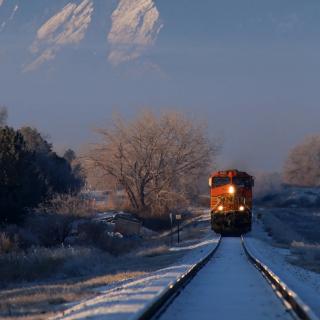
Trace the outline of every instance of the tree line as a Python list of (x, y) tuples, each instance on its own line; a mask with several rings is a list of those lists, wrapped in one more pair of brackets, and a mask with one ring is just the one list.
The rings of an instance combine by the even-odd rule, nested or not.
[[(85, 184), (85, 180), (82, 167), (86, 167), (87, 176), (95, 176), (100, 185), (113, 185), (115, 189), (125, 191), (131, 209), (143, 216), (163, 216), (173, 209), (184, 207), (195, 199), (201, 192), (205, 192), (207, 177), (216, 166), (216, 161), (221, 145), (218, 140), (212, 140), (205, 125), (180, 113), (164, 112), (159, 115), (149, 112), (138, 114), (135, 119), (128, 120), (118, 116), (107, 126), (98, 130), (100, 142), (93, 146), (83, 158), (82, 166), (76, 160), (76, 154), (68, 149), (62, 157), (53, 151), (53, 147), (36, 128), (26, 127), (15, 129), (6, 125), (7, 111), (0, 107), (0, 222), (14, 222), (19, 220), (26, 212), (58, 194), (77, 194)], [(307, 139), (290, 152), (284, 166), (283, 179), (288, 184), (302, 186), (320, 186), (320, 139), (318, 135)]]
[(77, 194), (83, 186), (84, 180), (81, 168), (79, 164), (74, 163), (75, 155), (73, 151), (69, 150), (62, 157), (53, 151), (53, 147), (40, 133), (36, 128), (28, 127), (23, 127), (19, 129), (15, 129), (6, 125), (7, 112), (3, 107), (0, 111), (0, 223), (13, 223), (20, 222), (25, 214), (31, 209), (35, 207), (58, 194)]

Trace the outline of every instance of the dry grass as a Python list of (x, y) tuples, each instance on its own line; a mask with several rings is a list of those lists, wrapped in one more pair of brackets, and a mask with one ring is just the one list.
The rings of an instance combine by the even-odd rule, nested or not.
[(85, 276), (94, 273), (101, 273), (113, 260), (110, 255), (93, 248), (71, 248), (59, 247), (57, 248), (36, 248), (26, 251), (14, 252), (0, 256), (0, 285), (3, 287), (11, 283), (19, 283), (45, 280), (62, 279), (72, 277)]
[(168, 246), (164, 245), (160, 245), (160, 246), (153, 247), (145, 249), (137, 253), (137, 256), (148, 257), (152, 257), (161, 255), (169, 253), (169, 249)]
[[(70, 303), (94, 296), (98, 294), (97, 288), (105, 286), (118, 284), (125, 280), (145, 275), (148, 272), (160, 269), (170, 265), (182, 257), (183, 252), (178, 252), (170, 253), (167, 246), (157, 246), (149, 248), (143, 249), (127, 255), (116, 258), (109, 255), (107, 264), (103, 258), (94, 258), (94, 255), (103, 254), (93, 250), (94, 254), (89, 256), (90, 260), (96, 259), (88, 263), (88, 259), (80, 260), (77, 253), (75, 257), (70, 257), (70, 262), (65, 255), (68, 251), (49, 254), (49, 258), (64, 256), (67, 267), (62, 265), (56, 269), (58, 278), (63, 271), (67, 279), (56, 281), (51, 280), (51, 283), (33, 284), (24, 283), (24, 285), (12, 283), (9, 287), (0, 291), (0, 319), (45, 319), (56, 312), (64, 310)], [(86, 273), (94, 264), (94, 270), (104, 270), (104, 274), (77, 278), (71, 278), (77, 274)], [(33, 263), (32, 266), (28, 265), (25, 269), (26, 273), (30, 268), (34, 267)], [(17, 270), (13, 269), (12, 274), (16, 275)], [(79, 254), (83, 255), (85, 251), (80, 250)], [(71, 269), (77, 269), (73, 275)], [(50, 260), (49, 265), (52, 269), (52, 261)], [(32, 270), (33, 278), (37, 275)], [(43, 263), (47, 265), (48, 261), (46, 259)], [(39, 266), (36, 266), (36, 270), (39, 272)], [(29, 274), (27, 280), (31, 279)]]
[(0, 315), (1, 319), (7, 317), (14, 319), (23, 316), (23, 319), (42, 319), (46, 318), (51, 314), (59, 309), (63, 309), (65, 305), (71, 302), (78, 301), (92, 296), (98, 294), (97, 291), (93, 290), (95, 288), (121, 282), (122, 281), (144, 275), (144, 272), (120, 272), (120, 273), (95, 277), (77, 281), (71, 282), (67, 284), (54, 284), (40, 285), (4, 290), (0, 294)]
[(17, 241), (16, 239), (12, 240), (7, 233), (3, 232), (0, 232), (0, 254), (4, 254), (14, 250), (17, 248)]
[(101, 275), (77, 279), (71, 279), (59, 282), (20, 286), (13, 287), (0, 291), (0, 319), (46, 319), (55, 312), (62, 311), (67, 308), (70, 303), (98, 295), (97, 288), (110, 285), (118, 285), (123, 281), (145, 275), (148, 272), (154, 271), (171, 265), (183, 256), (185, 252), (169, 252), (167, 246), (158, 246), (158, 247), (141, 250), (135, 254), (131, 254), (117, 258), (113, 258), (109, 266), (105, 266), (105, 274)]

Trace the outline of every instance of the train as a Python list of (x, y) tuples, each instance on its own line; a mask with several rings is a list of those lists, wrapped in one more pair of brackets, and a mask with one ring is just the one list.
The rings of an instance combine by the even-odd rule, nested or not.
[(234, 169), (214, 172), (209, 178), (210, 196), (211, 229), (217, 233), (225, 235), (230, 234), (243, 234), (251, 231), (252, 225), (252, 200), (253, 194), (252, 190), (254, 185), (254, 177), (245, 172)]

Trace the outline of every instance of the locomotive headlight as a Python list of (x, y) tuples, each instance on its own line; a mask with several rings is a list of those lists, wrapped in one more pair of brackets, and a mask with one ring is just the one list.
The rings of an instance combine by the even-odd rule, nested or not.
[(244, 211), (245, 208), (242, 204), (239, 208), (239, 211)]
[(223, 211), (223, 206), (221, 205), (219, 205), (218, 208), (219, 211)]
[(235, 188), (232, 184), (231, 187), (230, 185), (228, 190), (229, 194), (234, 194), (235, 192)]

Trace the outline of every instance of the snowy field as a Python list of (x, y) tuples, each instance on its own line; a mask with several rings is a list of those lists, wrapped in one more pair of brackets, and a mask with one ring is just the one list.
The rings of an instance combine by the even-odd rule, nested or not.
[(247, 236), (247, 244), (252, 253), (259, 259), (270, 267), (270, 269), (280, 277), (292, 290), (296, 292), (305, 303), (310, 306), (315, 314), (320, 317), (320, 274), (298, 266), (298, 265), (290, 263), (292, 257), (292, 253), (289, 248), (273, 246), (274, 241), (268, 235), (264, 230), (263, 223), (258, 221), (254, 225), (253, 231)]

